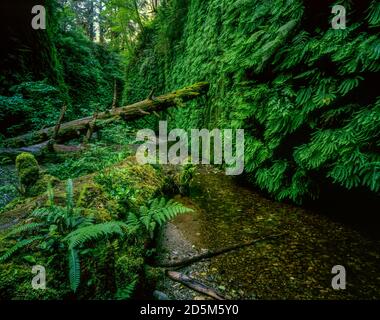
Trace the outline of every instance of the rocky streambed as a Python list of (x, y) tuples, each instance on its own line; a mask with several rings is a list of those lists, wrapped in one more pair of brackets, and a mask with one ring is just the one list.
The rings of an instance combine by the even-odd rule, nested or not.
[[(212, 257), (176, 270), (214, 289), (227, 299), (380, 299), (380, 258), (379, 241), (368, 239), (358, 232), (345, 225), (335, 222), (324, 216), (298, 207), (273, 201), (250, 189), (240, 185), (231, 177), (212, 167), (202, 166), (197, 172), (192, 183), (189, 197), (178, 196), (177, 200), (194, 209), (193, 213), (179, 216), (165, 226), (160, 236), (158, 249), (160, 262), (177, 261), (204, 252), (217, 249), (273, 234), (286, 233), (283, 237), (259, 242), (253, 245)], [(157, 290), (171, 299), (212, 299), (165, 277), (158, 285)], [(331, 284), (333, 276), (332, 268), (337, 265), (345, 266), (347, 284), (345, 290), (334, 290)]]

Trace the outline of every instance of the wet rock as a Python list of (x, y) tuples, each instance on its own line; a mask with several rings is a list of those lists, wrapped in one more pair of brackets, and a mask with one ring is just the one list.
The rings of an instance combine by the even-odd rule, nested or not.
[(170, 298), (164, 293), (160, 291), (156, 290), (153, 293), (153, 297), (158, 300), (170, 300)]

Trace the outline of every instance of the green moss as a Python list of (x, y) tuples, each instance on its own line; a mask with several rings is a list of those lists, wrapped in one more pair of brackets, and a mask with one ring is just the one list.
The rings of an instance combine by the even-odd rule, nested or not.
[(144, 269), (145, 281), (145, 286), (152, 288), (155, 288), (157, 284), (160, 280), (164, 278), (165, 274), (164, 270), (161, 268), (156, 268), (145, 265)]
[(31, 269), (29, 269), (24, 266), (12, 263), (8, 263), (4, 264), (0, 264), (0, 300), (4, 300), (8, 299), (12, 297), (19, 284), (25, 282), (28, 278), (31, 282)]
[(106, 169), (95, 177), (95, 181), (101, 185), (110, 197), (114, 199), (122, 206), (127, 209), (130, 208), (137, 208), (144, 204), (155, 196), (162, 188), (164, 184), (164, 180), (152, 166), (148, 165), (140, 165), (131, 160), (127, 160), (116, 167)]
[(26, 190), (36, 183), (40, 176), (40, 169), (37, 161), (33, 155), (29, 153), (24, 152), (17, 156), (16, 161), (16, 167), (17, 173), (21, 187), (26, 189)]
[(176, 194), (180, 193), (186, 196), (189, 192), (190, 184), (193, 178), (196, 166), (192, 164), (185, 164), (187, 165), (175, 166), (164, 166), (163, 169), (165, 178), (164, 182), (163, 191), (165, 193), (172, 194)]
[(123, 288), (127, 286), (135, 280), (138, 275), (142, 272), (144, 264), (143, 252), (140, 247), (134, 246), (130, 246), (123, 255), (122, 255), (116, 260), (115, 267), (116, 274), (115, 275), (116, 284), (117, 288)]
[(28, 191), (28, 195), (33, 196), (35, 196), (44, 193), (47, 189), (49, 184), (53, 187), (58, 184), (60, 180), (57, 178), (53, 176), (48, 174), (43, 174), (45, 175), (42, 175)]
[(48, 286), (44, 289), (33, 289), (31, 285), (31, 277), (32, 273), (30, 271), (29, 274), (30, 279), (21, 283), (15, 290), (13, 299), (20, 300), (55, 300), (62, 299), (63, 293), (58, 289), (52, 288)]

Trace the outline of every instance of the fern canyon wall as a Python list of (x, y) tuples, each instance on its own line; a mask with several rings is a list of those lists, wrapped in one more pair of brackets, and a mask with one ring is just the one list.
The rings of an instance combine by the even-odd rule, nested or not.
[(347, 29), (334, 31), (331, 24), (332, 18), (330, 1), (285, 1), (279, 0), (261, 1), (243, 0), (239, 1), (217, 0), (202, 1), (192, 0), (174, 0), (163, 6), (155, 19), (140, 37), (140, 42), (128, 67), (124, 96), (125, 102), (133, 102), (145, 97), (154, 86), (162, 93), (197, 81), (209, 81), (211, 86), (208, 96), (194, 103), (192, 107), (171, 112), (168, 118), (172, 127), (195, 128), (245, 128), (245, 166), (247, 179), (279, 200), (289, 200), (299, 203), (318, 198), (333, 186), (341, 191), (350, 190), (376, 195), (380, 187), (379, 159), (380, 103), (375, 77), (380, 68), (379, 11), (376, 1), (341, 1), (347, 8)]

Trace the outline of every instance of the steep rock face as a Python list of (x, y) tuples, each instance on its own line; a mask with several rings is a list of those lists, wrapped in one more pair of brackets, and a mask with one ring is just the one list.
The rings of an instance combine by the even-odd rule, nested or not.
[(325, 187), (333, 186), (349, 190), (359, 190), (375, 195), (380, 189), (379, 162), (380, 99), (374, 85), (380, 68), (379, 5), (374, 1), (364, 1), (359, 4), (348, 1), (340, 1), (346, 8), (347, 19), (346, 30), (335, 30), (332, 26), (332, 3), (328, 1), (277, 0), (267, 1), (242, 0), (233, 2), (226, 0), (195, 1), (173, 1), (161, 8), (151, 28), (147, 28), (146, 33), (127, 69), (127, 83), (124, 97), (129, 103), (145, 97), (151, 87), (156, 86), (162, 92), (196, 81), (207, 81), (211, 83), (209, 94), (205, 99), (193, 103), (194, 107), (170, 113), (171, 127), (196, 128), (229, 127), (245, 129), (246, 150), (245, 155), (245, 171), (250, 181), (280, 200), (288, 199), (297, 202), (318, 198)]

